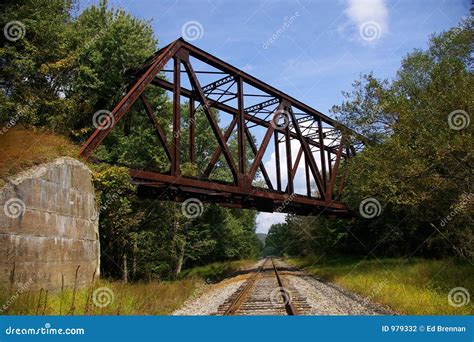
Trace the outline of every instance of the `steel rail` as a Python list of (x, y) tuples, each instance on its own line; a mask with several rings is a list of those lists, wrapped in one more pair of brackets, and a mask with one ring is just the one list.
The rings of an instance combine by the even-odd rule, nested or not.
[[(278, 272), (278, 269), (274, 262), (273, 258), (266, 258), (262, 265), (258, 268), (256, 272), (247, 282), (245, 286), (224, 313), (224, 315), (234, 315), (241, 307), (245, 301), (248, 297), (256, 282), (259, 278), (262, 272), (270, 259), (274, 273), (280, 288), (286, 291), (283, 281), (281, 277)], [(297, 315), (297, 311), (293, 306), (291, 302), (291, 296), (286, 297), (282, 293), (283, 304), (284, 304), (287, 315)]]
[(256, 281), (259, 277), (261, 272), (264, 268), (268, 261), (268, 257), (263, 263), (257, 270), (255, 274), (249, 279), (243, 290), (242, 290), (234, 301), (225, 312), (224, 315), (233, 315), (241, 306), (253, 287)]
[[(288, 293), (288, 298), (286, 299), (282, 293), (282, 297), (285, 305), (285, 309), (288, 315), (297, 315), (297, 312), (293, 306), (291, 302), (291, 295), (290, 297)], [(277, 268), (274, 262), (273, 258), (271, 258), (271, 260), (277, 280), (279, 284), (280, 288), (281, 288), (285, 291), (286, 291), (286, 287), (285, 287), (281, 278), (277, 270)]]

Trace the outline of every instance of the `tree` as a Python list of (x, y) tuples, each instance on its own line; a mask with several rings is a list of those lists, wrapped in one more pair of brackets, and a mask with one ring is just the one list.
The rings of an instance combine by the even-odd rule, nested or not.
[(66, 28), (72, 21), (71, 13), (76, 2), (64, 0), (24, 0), (22, 1), (9, 2), (2, 4), (1, 28), (10, 28), (10, 38), (2, 42), (0, 53), (2, 63), (1, 74), (2, 83), (0, 87), (0, 121), (6, 121), (13, 117), (19, 117), (22, 121), (39, 125), (50, 125), (50, 119), (56, 116), (63, 116), (71, 112), (71, 102), (61, 97), (64, 77), (62, 64), (55, 67), (46, 67), (66, 58), (68, 53), (64, 43), (68, 34)]
[(473, 144), (472, 127), (469, 122), (474, 103), (472, 92), (474, 81), (472, 69), (472, 21), (466, 21), (458, 27), (431, 37), (429, 47), (426, 51), (416, 50), (405, 57), (394, 81), (380, 80), (371, 73), (363, 76), (353, 84), (353, 91), (343, 93), (346, 99), (341, 105), (332, 107), (338, 119), (358, 132), (365, 134), (373, 143), (367, 144), (364, 150), (340, 167), (349, 170), (343, 198), (356, 213), (362, 200), (369, 198), (379, 200), (381, 215), (370, 219), (359, 217), (346, 220), (320, 217), (312, 218), (288, 216), (285, 223), (272, 226), (266, 240), (266, 253), (297, 255), (314, 255), (338, 254), (392, 256), (418, 255), (433, 257), (458, 256), (474, 258), (474, 250), (472, 221), (474, 205), (472, 191)]
[(157, 41), (154, 37), (150, 23), (138, 19), (121, 9), (107, 9), (107, 1), (102, 0), (99, 5), (86, 8), (67, 28), (66, 50), (69, 51), (67, 57), (55, 64), (62, 63), (67, 66), (67, 72), (69, 79), (64, 89), (65, 97), (75, 102), (74, 116), (63, 118), (70, 121), (69, 126), (77, 128), (92, 127), (91, 115), (99, 110), (111, 110), (125, 94), (130, 79), (125, 72), (137, 67), (156, 50)]
[(93, 178), (94, 186), (99, 195), (98, 211), (100, 240), (101, 246), (101, 261), (102, 273), (106, 276), (110, 276), (115, 277), (119, 275), (127, 282), (128, 276), (127, 256), (132, 247), (131, 242), (132, 233), (144, 216), (140, 211), (133, 211), (132, 206), (132, 200), (136, 187), (131, 184), (131, 178), (126, 168), (120, 167), (111, 167), (107, 165), (100, 165), (93, 173)]
[[(23, 0), (2, 4), (2, 24), (20, 20), (26, 30), (23, 38), (5, 42), (0, 49), (1, 75), (3, 81), (0, 85), (0, 121), (7, 121), (15, 116), (27, 124), (52, 129), (81, 143), (101, 123), (93, 114), (103, 110), (111, 110), (123, 96), (134, 79), (127, 71), (135, 69), (157, 49), (157, 43), (150, 24), (120, 9), (110, 8), (105, 0), (86, 8), (77, 15), (77, 2), (72, 0)], [(95, 158), (106, 163), (95, 167), (94, 181), (99, 201), (99, 226), (102, 256), (102, 274), (108, 277), (127, 279), (167, 279), (176, 277), (183, 267), (190, 267), (205, 263), (257, 256), (262, 250), (254, 231), (256, 214), (253, 210), (239, 211), (206, 204), (200, 217), (190, 219), (183, 215), (180, 204), (138, 197), (126, 168), (109, 166), (118, 164), (164, 172), (169, 169), (170, 163), (141, 104), (136, 103), (114, 128), (95, 153)], [(201, 108), (196, 111), (196, 161), (191, 164), (188, 151), (189, 103), (182, 104), (181, 141), (182, 172), (186, 176), (202, 174), (218, 144), (207, 118)], [(163, 89), (148, 86), (144, 92), (169, 143), (172, 137), (172, 103)], [(232, 180), (230, 171), (222, 155), (212, 173), (212, 178), (227, 181)], [(234, 136), (230, 139), (229, 148), (234, 152), (238, 151)], [(212, 114), (218, 123), (220, 118), (218, 110), (213, 110)], [(249, 161), (253, 158), (249, 147)]]
[(342, 92), (343, 96), (348, 99), (341, 104), (333, 106), (331, 112), (338, 114), (335, 118), (342, 123), (373, 141), (378, 142), (382, 141), (393, 132), (398, 121), (398, 114), (389, 110), (388, 95), (388, 80), (377, 80), (372, 72), (368, 74), (361, 76), (361, 79), (353, 82), (353, 90), (350, 92)]
[(0, 120), (4, 120), (19, 115), (25, 123), (49, 127), (64, 133), (73, 132), (81, 138), (93, 128), (92, 116), (97, 110), (110, 110), (124, 94), (128, 83), (125, 71), (136, 67), (155, 51), (157, 42), (154, 37), (150, 24), (134, 17), (122, 10), (108, 9), (107, 1), (102, 0), (99, 5), (86, 8), (81, 14), (75, 17), (73, 12), (77, 5), (73, 0), (35, 0), (33, 1), (21, 1), (4, 5), (2, 20), (2, 28), (8, 23), (20, 22), (16, 27), (24, 33), (24, 37), (14, 41), (8, 41), (0, 50), (3, 65), (0, 104), (3, 115)]
[[(472, 22), (465, 22), (459, 27), (432, 37), (427, 51), (416, 50), (405, 57), (394, 81), (376, 81), (372, 75), (365, 76), (362, 81), (356, 83), (356, 89), (343, 105), (334, 107), (339, 117), (358, 130), (368, 132), (375, 131), (379, 137), (380, 144), (368, 147), (348, 164), (350, 176), (347, 185), (345, 198), (356, 211), (362, 199), (369, 197), (377, 198), (383, 207), (383, 215), (370, 221), (358, 219), (350, 224), (357, 237), (371, 246), (379, 246), (378, 252), (397, 254), (413, 252), (428, 236), (426, 243), (417, 253), (434, 256), (458, 254), (472, 257), (472, 193), (472, 126), (466, 124), (474, 104), (472, 93), (474, 87), (472, 69)], [(442, 224), (443, 219), (457, 207), (463, 207), (448, 224)], [(384, 122), (389, 117), (389, 130), (380, 131), (378, 123)], [(453, 129), (457, 123), (465, 126), (460, 129)]]

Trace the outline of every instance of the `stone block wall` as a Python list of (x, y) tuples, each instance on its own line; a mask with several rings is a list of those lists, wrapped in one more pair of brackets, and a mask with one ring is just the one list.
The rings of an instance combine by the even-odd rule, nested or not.
[(12, 283), (16, 288), (27, 284), (30, 289), (38, 289), (59, 290), (63, 279), (64, 285), (70, 288), (76, 282), (78, 287), (82, 287), (90, 283), (94, 275), (99, 277), (99, 263), (100, 253), (97, 210), (95, 203), (95, 195), (91, 177), (91, 171), (82, 163), (72, 158), (65, 157), (23, 172), (10, 180), (0, 191), (0, 287), (10, 287)]

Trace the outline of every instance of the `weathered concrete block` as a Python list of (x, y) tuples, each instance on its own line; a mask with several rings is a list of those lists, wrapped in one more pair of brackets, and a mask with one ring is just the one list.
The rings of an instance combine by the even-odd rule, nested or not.
[(29, 289), (40, 288), (51, 290), (59, 290), (63, 279), (66, 286), (73, 286), (77, 275), (77, 287), (84, 286), (90, 283), (94, 275), (99, 276), (100, 252), (97, 209), (95, 203), (95, 195), (91, 177), (91, 171), (83, 163), (71, 158), (63, 157), (53, 162), (30, 169), (14, 177), (0, 191), (0, 285), (9, 287), (12, 283), (17, 287), (30, 283)]

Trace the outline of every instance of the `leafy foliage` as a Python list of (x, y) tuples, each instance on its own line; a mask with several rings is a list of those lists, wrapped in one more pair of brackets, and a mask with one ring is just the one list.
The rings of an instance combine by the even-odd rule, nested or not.
[[(319, 217), (309, 220), (302, 218), (289, 218), (285, 224), (272, 227), (266, 242), (274, 244), (273, 252), (300, 255), (332, 253), (360, 254), (366, 256), (419, 255), (437, 257), (457, 255), (472, 259), (474, 255), (472, 220), (473, 215), (472, 176), (473, 154), (473, 126), (465, 123), (461, 129), (453, 129), (454, 123), (450, 113), (462, 111), (465, 117), (472, 114), (474, 81), (472, 69), (472, 22), (467, 21), (456, 28), (432, 37), (427, 51), (416, 50), (405, 57), (394, 81), (378, 80), (373, 74), (365, 75), (355, 82), (353, 91), (344, 93), (346, 99), (342, 105), (332, 108), (339, 119), (355, 130), (365, 134), (378, 143), (369, 145), (357, 156), (344, 165), (349, 171), (343, 199), (357, 212), (361, 201), (366, 198), (375, 198), (381, 203), (382, 215), (369, 220), (362, 218), (329, 222), (326, 218)], [(304, 243), (294, 246), (295, 239), (300, 239)]]
[[(122, 97), (133, 78), (126, 72), (136, 68), (156, 50), (157, 41), (149, 23), (135, 17), (123, 10), (110, 8), (106, 0), (86, 8), (77, 15), (78, 3), (72, 0), (22, 0), (2, 4), (1, 27), (12, 20), (21, 21), (25, 26), (25, 37), (16, 41), (6, 41), (1, 47), (0, 122), (11, 121), (50, 129), (71, 137), (77, 142), (83, 141), (94, 130), (93, 115), (97, 110), (111, 110)], [(220, 261), (235, 260), (257, 256), (262, 248), (254, 232), (256, 212), (250, 211), (238, 211), (205, 204), (202, 216), (195, 219), (188, 219), (182, 213), (180, 204), (140, 198), (125, 167), (112, 167), (107, 165), (124, 165), (167, 172), (170, 164), (153, 128), (141, 106), (134, 105), (123, 120), (117, 124), (94, 156), (105, 163), (94, 168), (94, 182), (99, 198), (98, 209), (101, 246), (101, 271), (106, 277), (128, 279), (166, 279), (176, 277), (183, 268)], [(203, 171), (217, 145), (208, 121), (200, 108), (196, 113), (196, 163), (190, 163), (188, 140), (189, 116), (182, 115), (182, 146), (183, 174), (195, 175)], [(172, 137), (171, 129), (172, 103), (163, 90), (146, 88), (145, 94), (169, 142)], [(225, 162), (221, 157), (211, 176), (229, 182), (231, 175)], [(182, 104), (182, 113), (188, 113), (188, 104)], [(213, 114), (219, 122), (219, 114), (216, 110)]]
[(5, 80), (1, 87), (3, 91), (0, 101), (0, 107), (7, 116), (0, 118), (4, 120), (15, 115), (20, 114), (24, 122), (53, 128), (65, 133), (88, 133), (79, 129), (92, 127), (91, 117), (96, 110), (110, 109), (124, 93), (128, 82), (124, 71), (137, 66), (145, 60), (155, 49), (156, 42), (150, 24), (134, 17), (122, 10), (108, 10), (106, 1), (101, 1), (100, 5), (87, 8), (77, 17), (72, 16), (77, 5), (75, 1), (67, 0), (35, 0), (18, 2), (5, 6), (2, 25), (12, 20), (21, 21), (25, 26), (25, 37), (13, 42), (7, 42), (0, 50), (4, 65), (1, 77)]

